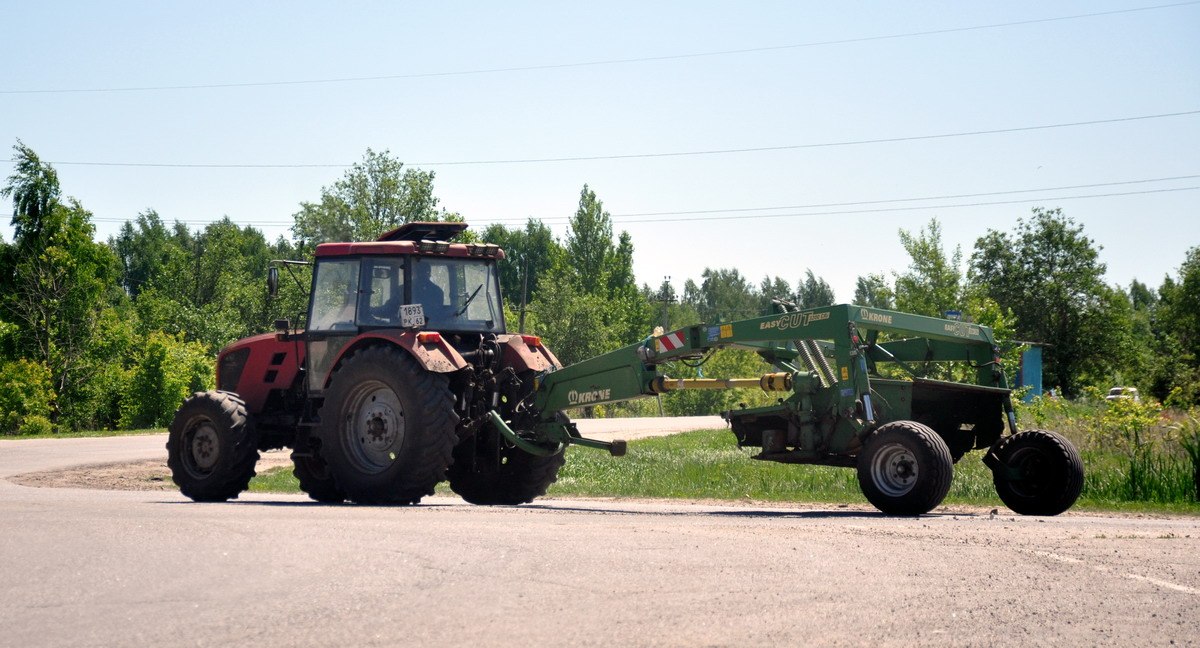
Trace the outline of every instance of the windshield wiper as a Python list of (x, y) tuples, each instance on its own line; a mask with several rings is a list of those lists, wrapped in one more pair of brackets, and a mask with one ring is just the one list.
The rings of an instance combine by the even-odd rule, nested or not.
[(474, 299), (482, 288), (483, 284), (481, 283), (472, 293), (466, 300), (462, 308), (454, 314), (455, 319), (463, 314), (464, 314), (472, 300)]

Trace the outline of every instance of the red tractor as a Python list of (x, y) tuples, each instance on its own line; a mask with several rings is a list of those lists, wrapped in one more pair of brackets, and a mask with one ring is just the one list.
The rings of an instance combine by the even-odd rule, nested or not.
[[(519, 504), (544, 494), (564, 462), (563, 452), (534, 454), (519, 450), (488, 420), (494, 410), (512, 429), (530, 428), (530, 403), (537, 375), (560, 368), (557, 358), (535, 336), (511, 334), (506, 330), (496, 264), (505, 255), (495, 244), (447, 243), (467, 227), (462, 223), (408, 223), (371, 242), (322, 244), (316, 248), (306, 329), (293, 331), (285, 319), (276, 323), (276, 332), (243, 339), (221, 350), (217, 362), (217, 390), (194, 394), (180, 406), (169, 429), (168, 463), (181, 492), (196, 501), (225, 501), (247, 489), (261, 450), (289, 447), (301, 488), (315, 501), (381, 504), (415, 504), (443, 479), (467, 501), (482, 504)], [(272, 294), (278, 286), (278, 267), (268, 274)]]

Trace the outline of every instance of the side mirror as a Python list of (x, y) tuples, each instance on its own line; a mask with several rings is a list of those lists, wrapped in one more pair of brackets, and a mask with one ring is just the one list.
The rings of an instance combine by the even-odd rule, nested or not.
[(273, 266), (268, 268), (267, 284), (269, 296), (274, 297), (277, 295), (279, 282), (279, 272), (278, 267)]

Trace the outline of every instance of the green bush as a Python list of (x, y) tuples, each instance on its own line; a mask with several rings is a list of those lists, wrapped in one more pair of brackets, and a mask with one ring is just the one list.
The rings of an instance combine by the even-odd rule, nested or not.
[(53, 389), (50, 369), (44, 364), (24, 359), (0, 363), (0, 434), (10, 435), (23, 433), (22, 429), (29, 418), (41, 418), (48, 424), (56, 396)]
[(213, 381), (212, 363), (203, 345), (197, 342), (184, 342), (178, 337), (155, 331), (147, 336), (129, 381), (126, 393), (121, 403), (121, 427), (128, 429), (166, 426), (179, 405), (190, 393), (211, 388)]
[(41, 415), (30, 415), (25, 418), (20, 427), (18, 433), (21, 435), (48, 435), (54, 433), (54, 426), (49, 419)]
[(1181, 445), (1187, 455), (1191, 465), (1195, 500), (1200, 501), (1200, 411), (1193, 410), (1185, 413), (1181, 416), (1177, 424)]

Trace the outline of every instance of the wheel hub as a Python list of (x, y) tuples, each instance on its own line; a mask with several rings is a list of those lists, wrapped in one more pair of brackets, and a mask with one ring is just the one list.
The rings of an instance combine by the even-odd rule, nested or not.
[(1020, 474), (1019, 478), (1011, 482), (1011, 486), (1016, 493), (1027, 497), (1034, 497), (1038, 496), (1047, 489), (1047, 480), (1049, 471), (1046, 459), (1042, 453), (1032, 448), (1022, 448), (1013, 453), (1009, 463)]
[(197, 426), (193, 431), (190, 446), (192, 461), (195, 467), (203, 471), (210, 471), (216, 464), (219, 457), (220, 450), (218, 433), (211, 422), (205, 421)]
[(871, 466), (871, 476), (877, 487), (886, 495), (894, 497), (903, 495), (911, 491), (916, 483), (919, 473), (916, 456), (908, 449), (898, 444), (893, 444), (883, 448), (877, 453)]
[(370, 381), (357, 388), (350, 399), (342, 432), (342, 438), (349, 451), (348, 455), (358, 470), (371, 474), (383, 472), (394, 462), (403, 444), (405, 431), (402, 405), (395, 393), (389, 386), (377, 381)]

